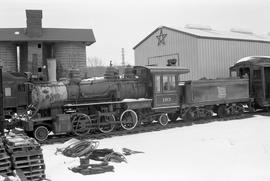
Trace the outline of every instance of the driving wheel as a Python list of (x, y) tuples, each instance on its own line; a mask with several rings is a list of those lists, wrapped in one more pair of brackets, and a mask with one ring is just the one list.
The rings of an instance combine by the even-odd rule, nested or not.
[(135, 128), (138, 122), (138, 117), (135, 111), (131, 110), (126, 110), (121, 114), (120, 121), (122, 128), (124, 128), (126, 130), (131, 130)]
[(89, 116), (85, 114), (81, 113), (77, 113), (72, 116), (72, 130), (75, 135), (82, 136), (86, 135), (90, 131), (91, 127), (91, 120)]
[(114, 129), (115, 125), (115, 116), (113, 115), (109, 115), (111, 116), (102, 116), (100, 117), (100, 121), (98, 125), (98, 129), (103, 133), (107, 133), (112, 131)]

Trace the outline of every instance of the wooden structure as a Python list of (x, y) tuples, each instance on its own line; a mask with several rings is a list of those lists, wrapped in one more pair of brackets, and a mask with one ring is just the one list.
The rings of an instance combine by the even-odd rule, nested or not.
[(20, 175), (19, 176), (24, 178), (30, 181), (36, 181), (45, 179), (45, 165), (43, 157), (42, 150), (39, 143), (34, 139), (24, 135), (7, 135), (5, 139), (6, 150), (10, 155), (12, 166), (13, 169), (20, 173)]
[[(67, 77), (69, 69), (74, 68), (82, 70), (86, 65), (86, 47), (94, 43), (95, 39), (92, 29), (77, 29), (55, 28), (42, 28), (42, 19), (43, 15), (41, 10), (26, 10), (27, 24), (27, 28), (0, 28), (0, 63), (2, 63), (4, 71), (21, 72), (31, 72), (36, 79), (47, 80), (47, 59), (55, 58), (57, 62), (57, 71), (58, 78)], [(85, 75), (81, 70), (81, 76)]]

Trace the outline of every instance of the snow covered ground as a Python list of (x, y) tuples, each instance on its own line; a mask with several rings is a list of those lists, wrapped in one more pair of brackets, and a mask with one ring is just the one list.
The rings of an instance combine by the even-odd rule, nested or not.
[(46, 166), (46, 174), (47, 178), (53, 181), (87, 181), (91, 180), (102, 181), (142, 181), (146, 180), (165, 181), (173, 180), (194, 181), (270, 181), (270, 116), (255, 115), (254, 117), (230, 121), (201, 124), (177, 128), (161, 131), (109, 138), (101, 140), (99, 148), (112, 148), (116, 151), (121, 152), (122, 148), (127, 148), (144, 152), (146, 153), (127, 156), (128, 163), (112, 163), (115, 167), (115, 171), (97, 175), (91, 175), (85, 176), (71, 171), (67, 168), (79, 166), (79, 158), (69, 158), (59, 154), (55, 155), (56, 148), (61, 146), (60, 144), (46, 145), (42, 147)]

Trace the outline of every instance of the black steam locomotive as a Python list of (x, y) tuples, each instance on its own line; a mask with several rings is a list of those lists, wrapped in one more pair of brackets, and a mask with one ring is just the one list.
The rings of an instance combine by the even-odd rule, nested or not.
[(173, 121), (179, 118), (190, 120), (202, 119), (211, 117), (216, 114), (221, 117), (243, 113), (246, 104), (249, 108), (266, 108), (270, 106), (270, 57), (250, 57), (237, 63), (230, 69), (231, 75), (235, 74), (235, 77), (211, 80), (201, 80), (180, 82), (180, 74), (188, 73), (189, 69), (172, 66), (163, 67), (149, 66), (141, 66), (127, 67), (124, 74), (120, 76), (116, 69), (109, 66), (103, 78), (99, 78), (85, 79), (81, 80), (77, 78), (66, 79), (55, 82), (34, 82), (19, 74), (5, 73), (3, 75), (4, 104), (5, 116), (14, 120), (19, 120), (20, 125), (28, 134), (32, 134), (37, 140), (42, 141), (46, 139), (51, 131), (55, 134), (63, 134), (72, 133), (76, 135), (83, 135), (87, 134), (94, 129), (106, 133), (112, 131), (116, 125), (120, 125), (124, 130), (132, 130), (138, 125), (147, 123), (158, 122), (163, 126), (167, 125), (169, 119)]

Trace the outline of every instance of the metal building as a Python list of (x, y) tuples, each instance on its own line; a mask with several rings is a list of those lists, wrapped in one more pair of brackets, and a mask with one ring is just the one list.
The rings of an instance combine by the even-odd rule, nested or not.
[(175, 29), (169, 27), (163, 26), (156, 29), (134, 47), (135, 59), (135, 65), (150, 65), (154, 64), (161, 65), (165, 65), (169, 64), (188, 68), (192, 71), (190, 73), (182, 76), (182, 80), (199, 79), (204, 77), (207, 78), (212, 78), (225, 77), (229, 76), (229, 67), (242, 57), (258, 55), (266, 56), (270, 56), (270, 36), (266, 35), (258, 35), (251, 32), (237, 29), (232, 29), (228, 32), (214, 30), (207, 26), (199, 26), (187, 25), (185, 28)]

